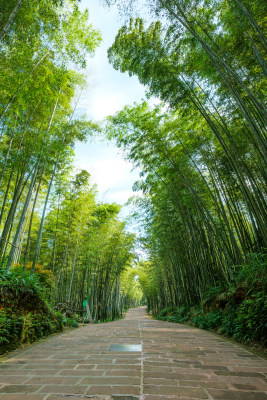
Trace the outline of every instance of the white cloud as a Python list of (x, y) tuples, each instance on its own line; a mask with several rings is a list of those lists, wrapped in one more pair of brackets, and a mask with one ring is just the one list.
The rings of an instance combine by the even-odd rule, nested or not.
[(111, 158), (109, 159), (103, 159), (97, 162), (92, 165), (92, 171), (91, 169), (92, 176), (101, 191), (111, 190), (113, 187), (120, 186), (125, 183), (128, 187), (129, 178), (131, 175), (131, 168), (130, 164), (125, 162), (124, 160), (119, 158), (115, 159)]
[[(103, 37), (103, 41), (100, 47), (96, 51), (95, 58), (88, 58), (88, 68), (87, 73), (89, 88), (83, 96), (79, 105), (79, 109), (86, 113), (87, 117), (94, 120), (100, 120), (115, 113), (126, 105), (136, 102), (140, 102), (145, 95), (145, 90), (136, 77), (130, 77), (117, 71), (108, 63), (107, 54), (108, 47), (113, 43), (116, 33), (123, 23), (119, 21), (116, 7), (112, 8), (110, 11), (100, 6), (97, 1), (82, 0), (80, 4), (80, 9), (89, 8), (90, 21), (95, 27), (100, 29)], [(132, 171), (132, 165), (124, 160), (117, 150), (115, 146), (97, 140), (93, 143), (77, 143), (75, 151), (76, 157), (75, 165), (79, 168), (87, 170), (91, 175), (91, 183), (97, 183), (99, 200), (123, 204), (133, 195), (132, 188), (133, 183), (139, 178), (138, 171)]]
[(123, 204), (134, 194), (132, 191), (132, 186), (135, 181), (139, 179), (139, 174), (137, 170), (132, 170), (132, 164), (126, 161), (119, 155), (116, 147), (112, 145), (96, 140), (95, 143), (78, 143), (76, 146), (76, 155), (75, 166), (78, 168), (87, 170), (91, 175), (91, 184), (96, 184), (98, 189), (100, 199), (109, 202), (118, 202), (119, 204)]
[(122, 103), (119, 97), (120, 96), (108, 95), (104, 95), (106, 96), (96, 97), (93, 99), (91, 111), (97, 120), (101, 120), (110, 115), (114, 114), (122, 108), (121, 103)]
[(135, 193), (131, 190), (126, 190), (122, 191), (114, 191), (110, 192), (108, 191), (104, 193), (103, 197), (103, 201), (106, 202), (114, 202), (123, 205), (129, 200), (129, 198), (133, 196), (134, 194)]

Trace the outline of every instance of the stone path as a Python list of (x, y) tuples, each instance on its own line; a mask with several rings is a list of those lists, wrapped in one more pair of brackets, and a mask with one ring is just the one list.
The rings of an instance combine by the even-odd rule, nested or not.
[[(267, 362), (240, 347), (210, 333), (183, 325), (152, 320), (145, 313), (144, 308), (130, 310), (124, 320), (96, 325), (89, 325), (49, 339), (13, 353), (0, 364), (0, 400), (80, 400), (88, 398), (92, 399), (151, 400), (176, 399), (255, 400), (267, 400), (265, 377), (267, 372)], [(110, 344), (143, 344), (143, 352), (115, 352), (108, 351)]]

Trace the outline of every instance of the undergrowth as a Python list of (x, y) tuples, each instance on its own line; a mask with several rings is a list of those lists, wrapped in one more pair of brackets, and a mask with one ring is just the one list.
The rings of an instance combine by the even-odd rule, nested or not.
[(224, 334), (238, 341), (249, 343), (257, 343), (266, 348), (267, 342), (266, 334), (267, 330), (267, 266), (266, 259), (264, 254), (250, 254), (247, 264), (233, 267), (231, 271), (231, 278), (228, 284), (220, 285), (208, 289), (204, 295), (201, 305), (181, 306), (170, 307), (162, 310), (154, 317), (158, 319), (171, 322), (184, 323), (186, 322), (202, 329), (213, 330), (220, 334)]
[(42, 273), (39, 267), (39, 272), (30, 276), (30, 270), (23, 271), (20, 267), (16, 267), (9, 271), (4, 268), (0, 268), (0, 354), (4, 353), (17, 347), (21, 344), (33, 342), (50, 334), (62, 331), (64, 326), (78, 327), (77, 319), (73, 318), (64, 317), (62, 313), (53, 310), (45, 298), (46, 288), (45, 281), (41, 275)]

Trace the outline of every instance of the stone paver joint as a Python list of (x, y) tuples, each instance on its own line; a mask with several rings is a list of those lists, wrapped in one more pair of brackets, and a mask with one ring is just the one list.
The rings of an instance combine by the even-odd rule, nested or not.
[(165, 400), (169, 399), (196, 400), (204, 399), (211, 400), (267, 400), (267, 387), (266, 382), (267, 362), (235, 344), (207, 332), (180, 324), (156, 321), (147, 316), (144, 308), (129, 310), (125, 319), (104, 324), (86, 326), (11, 353), (0, 362), (0, 400), (79, 400), (83, 399), (100, 400)]

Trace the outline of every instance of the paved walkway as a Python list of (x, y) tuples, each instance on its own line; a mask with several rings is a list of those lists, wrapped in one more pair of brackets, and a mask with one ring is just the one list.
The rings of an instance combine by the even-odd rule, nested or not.
[[(241, 348), (210, 333), (183, 325), (152, 320), (145, 313), (144, 308), (130, 310), (124, 320), (97, 325), (89, 325), (49, 339), (13, 353), (0, 364), (0, 400), (80, 400), (88, 398), (92, 399), (151, 400), (176, 399), (254, 400), (267, 400), (265, 378), (267, 362)], [(143, 344), (143, 352), (114, 352), (108, 351), (110, 344)]]

